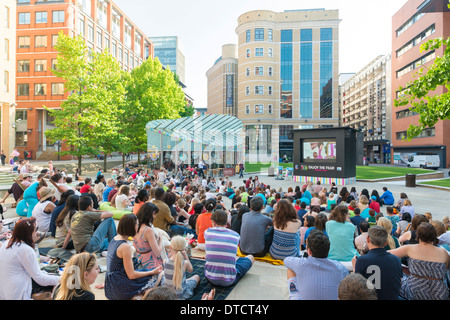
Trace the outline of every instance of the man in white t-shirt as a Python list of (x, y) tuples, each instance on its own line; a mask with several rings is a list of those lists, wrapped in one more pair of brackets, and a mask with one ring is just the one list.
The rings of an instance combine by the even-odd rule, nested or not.
[(166, 178), (166, 174), (164, 169), (162, 168), (160, 172), (158, 174), (158, 181), (160, 182), (164, 182)]
[(204, 172), (203, 172), (205, 165), (204, 167), (204, 163), (201, 159), (198, 164), (198, 173), (199, 177), (205, 178)]

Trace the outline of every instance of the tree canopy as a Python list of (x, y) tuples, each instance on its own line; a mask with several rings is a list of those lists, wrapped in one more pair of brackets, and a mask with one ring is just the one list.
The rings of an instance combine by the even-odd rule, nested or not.
[[(436, 56), (434, 62), (428, 67), (426, 71), (422, 67), (416, 74), (416, 79), (408, 84), (405, 88), (399, 87), (400, 96), (394, 102), (395, 107), (411, 105), (411, 110), (419, 114), (419, 123), (416, 125), (411, 125), (408, 129), (406, 140), (410, 140), (420, 135), (422, 131), (426, 128), (434, 127), (440, 120), (450, 120), (450, 39), (439, 38), (432, 39), (421, 45), (420, 52), (429, 51), (435, 51), (442, 47), (445, 53), (441, 56)], [(444, 93), (438, 95), (435, 91), (440, 87), (445, 87)]]

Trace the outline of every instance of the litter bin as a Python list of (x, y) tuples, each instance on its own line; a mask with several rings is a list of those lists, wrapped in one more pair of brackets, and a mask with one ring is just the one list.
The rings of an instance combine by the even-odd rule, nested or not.
[(268, 176), (270, 177), (274, 177), (275, 175), (275, 168), (272, 166), (271, 165), (268, 169)]
[(413, 187), (412, 188), (416, 187), (416, 174), (406, 174), (406, 180), (405, 178), (406, 186), (407, 187), (411, 187), (409, 188)]

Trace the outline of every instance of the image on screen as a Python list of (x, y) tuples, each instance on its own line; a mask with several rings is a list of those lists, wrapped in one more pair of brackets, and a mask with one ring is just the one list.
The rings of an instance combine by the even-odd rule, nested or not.
[(322, 161), (320, 160), (331, 161), (336, 160), (336, 141), (326, 140), (328, 141), (320, 140), (303, 140), (303, 162)]

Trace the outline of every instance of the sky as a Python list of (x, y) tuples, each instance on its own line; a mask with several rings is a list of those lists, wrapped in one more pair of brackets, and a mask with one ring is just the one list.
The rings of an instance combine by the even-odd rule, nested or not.
[(391, 53), (391, 32), (392, 16), (405, 4), (407, 0), (253, 0), (228, 0), (224, 1), (212, 0), (151, 0), (113, 0), (118, 6), (148, 37), (159, 36), (178, 36), (182, 52), (185, 56), (185, 75), (186, 93), (194, 99), (194, 108), (207, 108), (207, 82), (206, 73), (221, 55), (223, 45), (231, 43), (237, 44), (237, 36), (235, 32), (238, 17), (245, 12), (256, 10), (270, 10), (276, 12), (282, 12), (286, 10), (323, 8), (327, 10), (339, 9), (339, 17), (341, 21), (339, 27), (339, 73), (353, 73), (357, 72), (379, 55), (385, 55)]

